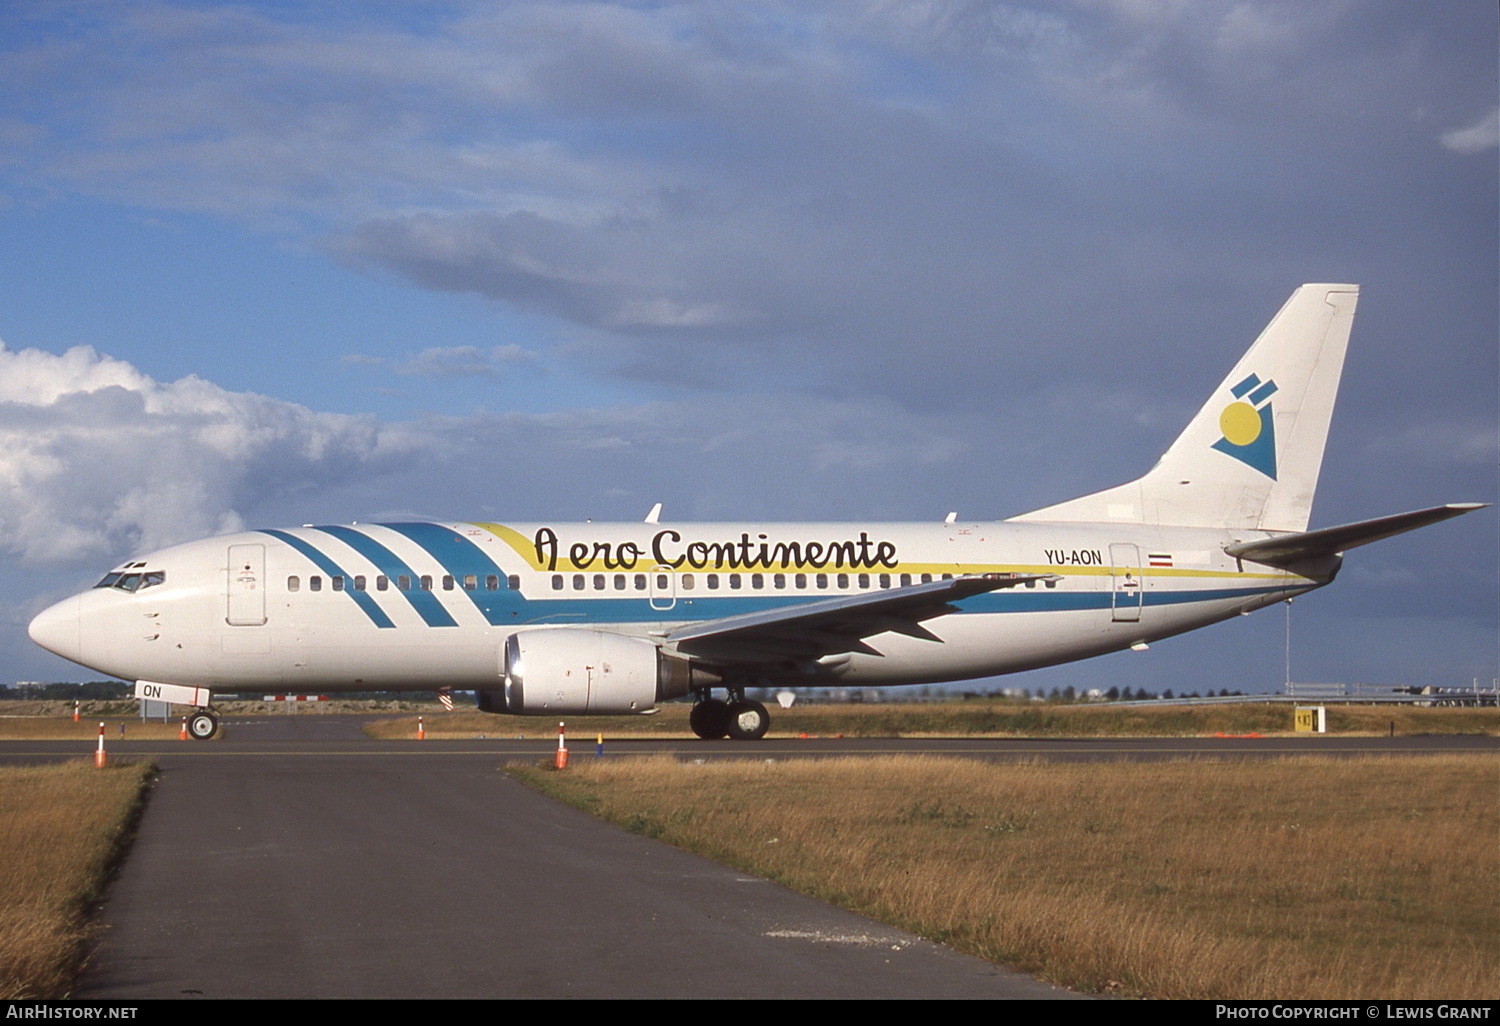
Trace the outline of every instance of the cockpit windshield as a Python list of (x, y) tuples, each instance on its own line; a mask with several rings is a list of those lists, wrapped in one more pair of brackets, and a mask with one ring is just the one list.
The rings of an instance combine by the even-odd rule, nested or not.
[(96, 588), (113, 588), (129, 592), (133, 592), (164, 583), (166, 572), (158, 570), (128, 570), (114, 571), (108, 574), (95, 585)]

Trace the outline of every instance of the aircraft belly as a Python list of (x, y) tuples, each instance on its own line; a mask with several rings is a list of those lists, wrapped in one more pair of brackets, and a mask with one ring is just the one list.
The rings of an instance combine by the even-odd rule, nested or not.
[(285, 683), (290, 686), (332, 690), (469, 688), (493, 686), (499, 677), (498, 648), (502, 641), (488, 637), (488, 631), (441, 631), (407, 632), (399, 638), (393, 630), (372, 635), (367, 630), (360, 642), (345, 642), (323, 636), (291, 646), (282, 658), (288, 666)]

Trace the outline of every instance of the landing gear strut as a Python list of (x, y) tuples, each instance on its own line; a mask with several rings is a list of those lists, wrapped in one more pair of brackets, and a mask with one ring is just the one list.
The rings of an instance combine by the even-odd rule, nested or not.
[(211, 738), (217, 733), (219, 726), (219, 718), (216, 712), (206, 707), (197, 709), (188, 717), (187, 726), (190, 736), (198, 740), (207, 740)]
[(699, 738), (711, 740), (727, 737), (737, 740), (758, 740), (766, 734), (771, 719), (764, 704), (744, 698), (742, 691), (731, 691), (729, 701), (705, 697), (695, 704), (690, 714), (690, 727)]

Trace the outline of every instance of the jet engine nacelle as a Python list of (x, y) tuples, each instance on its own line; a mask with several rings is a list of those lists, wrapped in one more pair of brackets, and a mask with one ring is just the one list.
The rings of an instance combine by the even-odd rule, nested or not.
[(525, 715), (646, 713), (660, 702), (685, 695), (691, 687), (719, 683), (719, 676), (706, 674), (686, 660), (664, 654), (649, 640), (595, 630), (573, 627), (522, 631), (507, 637), (503, 658), (503, 690), (479, 692), (476, 698), (480, 710)]

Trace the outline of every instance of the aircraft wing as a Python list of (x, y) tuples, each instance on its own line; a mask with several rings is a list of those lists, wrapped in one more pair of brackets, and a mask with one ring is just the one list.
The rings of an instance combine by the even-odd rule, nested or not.
[(1237, 558), (1275, 566), (1285, 566), (1316, 558), (1328, 556), (1485, 507), (1488, 503), (1454, 503), (1441, 506), (1312, 531), (1285, 535), (1265, 540), (1238, 543), (1225, 547), (1224, 552)]
[(941, 640), (920, 625), (922, 621), (956, 611), (953, 603), (972, 596), (1035, 581), (1057, 579), (1053, 574), (991, 574), (956, 578), (700, 622), (669, 632), (665, 637), (686, 654), (730, 662), (761, 663), (853, 652), (881, 654), (863, 640), (878, 633), (893, 632), (934, 641)]

